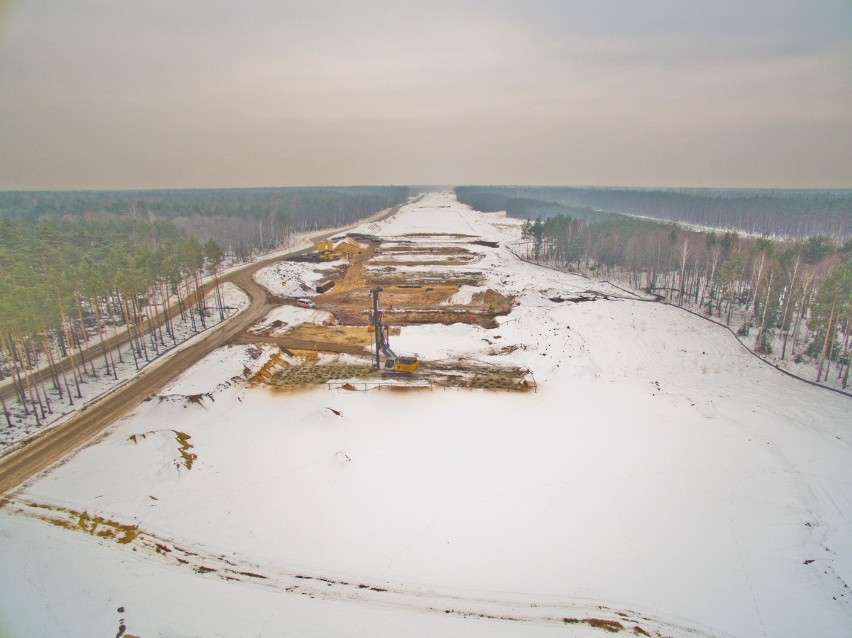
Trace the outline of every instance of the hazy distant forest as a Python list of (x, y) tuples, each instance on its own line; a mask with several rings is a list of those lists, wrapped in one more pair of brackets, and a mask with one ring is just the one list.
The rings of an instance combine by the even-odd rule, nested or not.
[(402, 203), (408, 196), (408, 187), (326, 187), (318, 188), (212, 189), (182, 190), (39, 192), (0, 192), (0, 219), (24, 222), (75, 221), (95, 222), (108, 221), (167, 221), (203, 243), (211, 238), (225, 251), (243, 261), (258, 252), (266, 252), (286, 243), (289, 236), (295, 233), (345, 225), (383, 209)]
[[(614, 280), (654, 294), (718, 320), (736, 331), (756, 351), (779, 361), (814, 362), (814, 380), (827, 381), (831, 374), (842, 388), (848, 387), (852, 320), (852, 191), (727, 191), (697, 192), (613, 189), (461, 187), (456, 189), (458, 200), (480, 211), (503, 211), (528, 220), (524, 228), (525, 258), (601, 278)], [(668, 219), (727, 229), (738, 228), (751, 234), (727, 230), (693, 230)]]
[(712, 189), (648, 189), (549, 187), (493, 187), (488, 189), (462, 188), (460, 197), (473, 198), (482, 206), (493, 209), (501, 202), (509, 202), (510, 214), (524, 217), (549, 216), (549, 210), (591, 221), (600, 219), (600, 212), (625, 214), (673, 221), (685, 224), (778, 238), (797, 238), (813, 236), (823, 236), (842, 242), (852, 237), (852, 190)]
[[(72, 395), (86, 376), (115, 375), (111, 349), (105, 345), (104, 334), (121, 328), (128, 336), (138, 366), (175, 340), (174, 327), (167, 315), (173, 305), (182, 317), (190, 319), (195, 330), (202, 329), (213, 310), (199, 293), (201, 277), (218, 272), (227, 256), (231, 261), (245, 261), (255, 255), (287, 246), (294, 233), (341, 226), (404, 202), (410, 194), (407, 187), (355, 187), (351, 188), (310, 188), (97, 192), (0, 192), (0, 381), (11, 375), (20, 404), (26, 413), (38, 409), (44, 419), (51, 408), (47, 395), (34, 381), (31, 373), (42, 364), (50, 366), (54, 392), (73, 405)], [(72, 364), (71, 382), (60, 372), (55, 362), (67, 356)], [(86, 357), (85, 347), (99, 342), (102, 352)], [(1, 405), (8, 423), (9, 411)]]

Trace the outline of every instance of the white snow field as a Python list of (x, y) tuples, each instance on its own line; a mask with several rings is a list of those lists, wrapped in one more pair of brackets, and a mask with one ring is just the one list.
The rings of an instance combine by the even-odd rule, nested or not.
[[(12, 494), (0, 513), (0, 636), (495, 636), (623, 636), (849, 637), (852, 625), (852, 404), (848, 397), (789, 378), (753, 357), (725, 329), (670, 306), (642, 301), (614, 287), (521, 262), (506, 249), (473, 244), (486, 287), (516, 296), (516, 305), (495, 330), (466, 325), (405, 327), (392, 343), (397, 352), (417, 352), (422, 359), (464, 358), (529, 367), (539, 385), (535, 393), (451, 390), (281, 391), (246, 384), (238, 375), (263, 364), (245, 345), (218, 350), (90, 445)], [(414, 232), (425, 246), (461, 241), (449, 232), (502, 243), (518, 238), (520, 224), (501, 215), (471, 212), (447, 193), (434, 193), (361, 231), (393, 239)]]

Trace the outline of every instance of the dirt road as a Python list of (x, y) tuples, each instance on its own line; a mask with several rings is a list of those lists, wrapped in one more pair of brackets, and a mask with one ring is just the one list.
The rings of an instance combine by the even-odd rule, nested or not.
[(0, 493), (4, 493), (16, 487), (32, 476), (45, 469), (88, 441), (147, 397), (156, 392), (190, 366), (221, 346), (265, 315), (271, 307), (266, 289), (255, 283), (252, 277), (254, 271), (269, 263), (262, 262), (252, 268), (235, 273), (227, 278), (245, 291), (251, 299), (249, 307), (231, 319), (205, 333), (197, 342), (174, 353), (161, 363), (148, 370), (143, 370), (131, 381), (113, 392), (93, 406), (89, 407), (62, 424), (30, 442), (20, 450), (5, 457), (0, 464)]
[[(171, 354), (163, 361), (150, 369), (144, 369), (129, 382), (117, 389), (94, 405), (80, 412), (64, 423), (52, 429), (0, 460), (0, 495), (10, 491), (90, 441), (98, 434), (149, 396), (155, 393), (189, 367), (214, 350), (222, 346), (268, 313), (272, 306), (270, 293), (254, 281), (253, 276), (256, 271), (278, 261), (312, 250), (306, 249), (262, 260), (220, 277), (220, 281), (232, 281), (250, 296), (250, 305), (243, 312), (202, 334), (198, 341)], [(396, 213), (398, 206), (376, 215), (366, 221), (377, 221)], [(312, 241), (338, 234), (341, 228), (331, 232), (325, 231), (311, 238)]]
[[(242, 287), (239, 282), (243, 280), (244, 273), (248, 271), (253, 273), (258, 269), (286, 258), (305, 253), (313, 250), (309, 248), (296, 251), (283, 255), (248, 264), (241, 269), (220, 275), (218, 279), (220, 283), (231, 281)], [(93, 339), (91, 344), (83, 349), (85, 359), (90, 360), (101, 356), (104, 346), (109, 350), (119, 347), (123, 347), (128, 341), (127, 331), (122, 331), (105, 340), (103, 345)], [(51, 370), (45, 367), (32, 373), (33, 384), (41, 384), (51, 379)], [(0, 389), (0, 395), (4, 400), (13, 401), (17, 396), (13, 385), (8, 380)], [(71, 373), (71, 361), (67, 357), (57, 362), (57, 368), (60, 372)], [(212, 291), (215, 285), (215, 281), (209, 281), (201, 286), (202, 294), (206, 296)], [(180, 307), (174, 303), (171, 307), (170, 317), (174, 319), (180, 314)], [(154, 323), (158, 324), (162, 322), (163, 312), (154, 319)], [(312, 236), (311, 241), (320, 238)], [(325, 237), (325, 232), (320, 236)], [(79, 357), (79, 352), (74, 356)]]

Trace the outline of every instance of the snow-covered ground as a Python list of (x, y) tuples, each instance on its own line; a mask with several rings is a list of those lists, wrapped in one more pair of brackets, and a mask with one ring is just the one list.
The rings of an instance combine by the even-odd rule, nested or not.
[[(789, 378), (754, 358), (724, 329), (668, 306), (640, 301), (612, 286), (520, 262), (505, 248), (476, 247), (485, 285), (518, 300), (496, 330), (465, 325), (405, 327), (393, 347), (431, 359), (465, 358), (530, 367), (539, 386), (536, 393), (439, 390), (350, 392), (342, 389), (280, 392), (238, 380), (245, 368), (258, 369), (267, 355), (242, 345), (217, 351), (119, 423), (104, 437), (19, 490), (0, 512), (0, 635), (114, 635), (123, 623), (126, 634), (146, 636), (590, 636), (617, 635), (846, 637), (852, 629), (852, 428), (849, 398)], [(520, 224), (503, 216), (469, 211), (448, 194), (431, 194), (387, 220), (362, 226), (361, 232), (390, 237), (426, 232), (463, 233), (502, 243), (518, 238)]]
[[(758, 338), (760, 331), (753, 326), (754, 318), (752, 311), (739, 306), (733, 309), (730, 316), (707, 315), (707, 307), (686, 301), (680, 309), (685, 312), (691, 312), (722, 326), (728, 327), (738, 340), (756, 356), (784, 371), (803, 380), (816, 383), (815, 379), (820, 366), (818, 359), (807, 354), (808, 344), (798, 340), (788, 339), (786, 351), (784, 347), (784, 333), (777, 329), (771, 331), (767, 339), (770, 352), (760, 352)], [(818, 383), (822, 386), (830, 388), (852, 396), (852, 388), (844, 387), (843, 366), (834, 362), (826, 364), (829, 371), (828, 378), (822, 377)], [(632, 288), (632, 293), (639, 297), (646, 293), (631, 287), (631, 272), (614, 268), (606, 277), (624, 286), (623, 291), (627, 292)], [(529, 261), (536, 261), (531, 258), (531, 243), (524, 239), (511, 243), (516, 256), (524, 256)], [(567, 272), (573, 268), (552, 262), (543, 262), (543, 266)], [(785, 358), (781, 358), (781, 352), (785, 352)], [(669, 303), (676, 303), (670, 298)], [(583, 271), (582, 276), (588, 276)]]
[(297, 306), (283, 305), (275, 308), (260, 322), (253, 326), (252, 332), (270, 335), (275, 335), (286, 332), (293, 327), (303, 323), (313, 323), (319, 325), (327, 324), (334, 319), (331, 313), (322, 310), (302, 308)]
[(316, 263), (304, 262), (282, 261), (261, 270), (255, 276), (255, 281), (266, 287), (275, 294), (287, 297), (308, 297), (316, 295), (315, 286), (328, 277), (331, 272), (342, 267), (346, 262), (337, 261)]

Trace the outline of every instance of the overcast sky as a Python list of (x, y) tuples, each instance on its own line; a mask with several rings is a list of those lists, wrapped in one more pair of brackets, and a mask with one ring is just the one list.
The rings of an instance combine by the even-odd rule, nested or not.
[(0, 189), (81, 189), (273, 186), (341, 184), (514, 184), (797, 187), (852, 187), (852, 0), (365, 0), (332, 2), (321, 0), (0, 0)]

